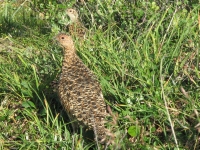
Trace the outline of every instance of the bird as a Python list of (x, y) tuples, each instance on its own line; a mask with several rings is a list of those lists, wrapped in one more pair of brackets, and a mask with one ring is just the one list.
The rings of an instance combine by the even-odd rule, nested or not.
[(73, 40), (71, 36), (64, 33), (60, 33), (55, 37), (61, 47), (63, 47), (63, 51), (62, 70), (60, 76), (58, 87), (58, 93), (61, 103), (66, 111), (72, 123), (73, 130), (75, 131), (80, 125), (89, 129), (93, 130), (95, 134), (95, 140), (101, 143), (105, 143), (107, 139), (107, 130), (105, 126), (106, 116), (110, 116), (109, 115), (106, 110), (106, 103), (105, 103), (100, 84), (97, 79), (95, 75), (82, 61), (77, 55)]
[(77, 11), (75, 9), (69, 8), (71, 9), (67, 9), (66, 12), (70, 19), (69, 28), (69, 32), (71, 36), (73, 36), (77, 37), (81, 39), (85, 39), (86, 31), (87, 33), (87, 28), (85, 28), (83, 24), (80, 22), (78, 16), (79, 18)]

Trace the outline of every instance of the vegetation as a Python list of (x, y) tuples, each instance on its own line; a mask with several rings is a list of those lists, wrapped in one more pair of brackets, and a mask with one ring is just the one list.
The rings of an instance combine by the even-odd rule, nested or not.
[(0, 4), (0, 107), (0, 149), (100, 149), (93, 140), (88, 140), (80, 128), (80, 134), (73, 134), (66, 114), (63, 110), (55, 91), (51, 85), (52, 81), (58, 79), (61, 67), (62, 57), (62, 50), (54, 42), (53, 37), (59, 32), (67, 32), (67, 26), (69, 19), (65, 13), (65, 9), (74, 8), (79, 11), (81, 21), (89, 30), (87, 38), (83, 43), (75, 40), (78, 53), (84, 62), (98, 77), (107, 103), (115, 114), (118, 114), (118, 122), (115, 126), (117, 135), (115, 147), (111, 145), (106, 149), (115, 149), (121, 147), (120, 149), (200, 149), (199, 133), (200, 109), (200, 54), (199, 49), (200, 29), (199, 0), (168, 1), (150, 0), (124, 1), (120, 0), (116, 1), (107, 0), (97, 1), (93, 0), (78, 2), (74, 1), (36, 0), (32, 1), (22, 0), (2, 0)]

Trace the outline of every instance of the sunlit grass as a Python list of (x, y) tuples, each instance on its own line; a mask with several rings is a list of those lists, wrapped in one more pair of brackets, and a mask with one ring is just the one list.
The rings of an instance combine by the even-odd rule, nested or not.
[[(136, 17), (143, 14), (137, 6), (144, 7), (141, 2), (136, 3), (134, 8), (139, 13), (131, 23), (122, 20), (126, 17), (130, 19), (131, 14), (125, 14), (123, 9), (121, 13), (122, 24), (121, 25), (114, 22), (114, 17), (110, 14), (104, 18), (102, 16), (108, 13), (112, 13), (112, 9), (117, 9), (124, 7), (118, 2), (119, 8), (113, 5), (113, 8), (108, 6), (106, 2), (99, 2), (101, 12), (95, 13), (88, 4), (80, 7), (81, 16), (83, 21), (88, 23), (87, 26), (90, 27), (91, 33), (86, 41), (82, 43), (75, 41), (78, 54), (86, 65), (96, 74), (101, 84), (106, 103), (110, 105), (113, 112), (118, 114), (118, 123), (115, 127), (117, 137), (116, 142), (117, 144), (108, 148), (112, 149), (116, 149), (116, 145), (122, 149), (170, 149), (174, 148), (187, 149), (199, 149), (198, 131), (195, 127), (199, 122), (199, 97), (200, 90), (199, 85), (200, 81), (199, 68), (199, 48), (198, 7), (194, 7), (189, 13), (186, 9), (180, 10), (170, 4), (160, 12), (156, 10), (150, 2), (149, 12), (142, 21)], [(56, 12), (62, 13), (62, 9), (73, 4), (73, 1), (67, 5), (48, 3), (48, 9), (37, 7), (38, 11), (31, 8), (39, 5), (32, 5), (27, 1), (6, 1), (0, 3), (0, 33), (1, 37), (0, 42), (0, 135), (0, 149), (7, 149), (91, 149), (89, 148), (97, 149), (94, 140), (85, 138), (80, 127), (80, 134), (73, 134), (70, 127), (70, 122), (60, 103), (55, 91), (51, 86), (52, 81), (58, 79), (61, 67), (62, 57), (62, 49), (57, 46), (53, 41), (53, 37), (58, 33), (58, 29), (64, 30), (63, 22), (61, 23), (51, 18), (56, 18)], [(90, 22), (91, 17), (91, 12), (97, 19)], [(40, 18), (41, 12), (50, 18)], [(141, 25), (134, 22), (141, 21)], [(100, 21), (105, 21), (101, 26)], [(88, 8), (92, 10), (87, 13)], [(56, 26), (56, 30), (51, 29)]]

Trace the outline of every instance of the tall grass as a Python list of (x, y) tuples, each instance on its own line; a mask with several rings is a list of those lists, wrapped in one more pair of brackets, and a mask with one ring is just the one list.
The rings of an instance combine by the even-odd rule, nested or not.
[(164, 5), (157, 1), (147, 2), (142, 0), (133, 3), (119, 1), (111, 4), (107, 1), (89, 1), (82, 5), (73, 1), (58, 4), (54, 1), (4, 1), (0, 3), (0, 83), (0, 149), (98, 149), (93, 139), (88, 137), (87, 133), (83, 133), (80, 127), (80, 133), (73, 134), (66, 113), (59, 102), (56, 92), (51, 86), (51, 82), (58, 79), (62, 60), (62, 51), (53, 41), (53, 37), (59, 32), (66, 32), (68, 20), (64, 13), (65, 9), (73, 6), (79, 11), (81, 20), (89, 29), (90, 33), (83, 43), (75, 40), (76, 47), (78, 54), (83, 61), (97, 76), (101, 84), (106, 103), (111, 107), (113, 113), (118, 114), (118, 123), (115, 127), (116, 133), (116, 145), (107, 148), (116, 150), (116, 146), (124, 149), (199, 149), (199, 127), (195, 125), (199, 123), (200, 76), (199, 71), (199, 29), (198, 14), (199, 6), (192, 2), (169, 3)]

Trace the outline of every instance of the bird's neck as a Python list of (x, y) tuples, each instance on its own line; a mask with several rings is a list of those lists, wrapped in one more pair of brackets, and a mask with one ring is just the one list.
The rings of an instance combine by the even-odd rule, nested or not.
[(76, 50), (73, 48), (69, 49), (65, 48), (64, 50), (63, 63), (64, 66), (68, 66), (72, 65), (72, 64), (74, 60), (75, 58), (76, 60), (77, 55), (76, 54)]
[(70, 20), (71, 24), (78, 22), (78, 19), (74, 17), (74, 18), (69, 19), (71, 20), (71, 22)]

